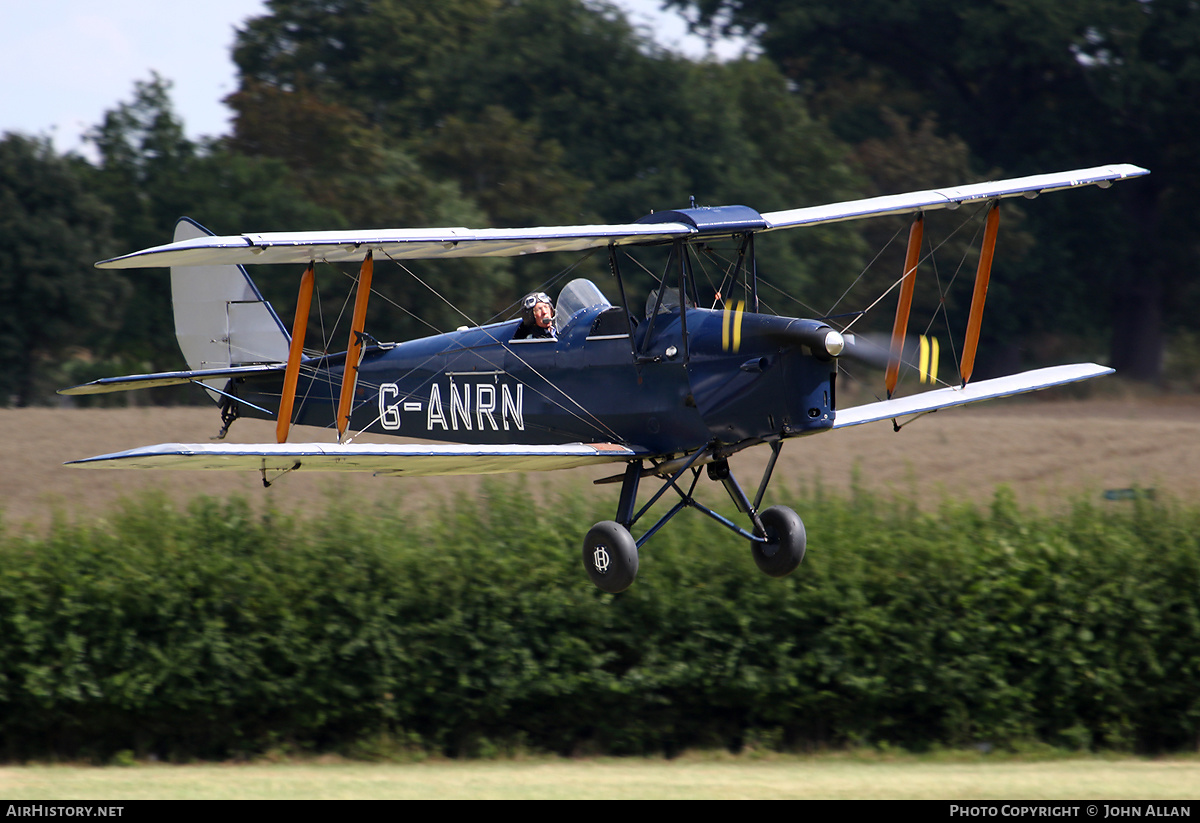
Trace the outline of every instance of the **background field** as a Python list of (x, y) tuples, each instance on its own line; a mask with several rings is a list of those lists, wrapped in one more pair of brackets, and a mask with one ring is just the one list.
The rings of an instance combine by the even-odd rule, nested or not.
[[(1200, 398), (1189, 396), (1149, 396), (1109, 378), (1103, 399), (1070, 399), (1067, 391), (1047, 392), (1017, 400), (946, 411), (918, 420), (897, 433), (885, 422), (787, 443), (769, 502), (787, 503), (787, 488), (818, 482), (833, 490), (846, 490), (856, 481), (873, 490), (902, 493), (930, 506), (942, 497), (985, 501), (1000, 483), (1012, 486), (1021, 504), (1053, 509), (1079, 494), (1097, 498), (1105, 489), (1138, 486), (1191, 501), (1200, 496)], [(220, 418), (215, 408), (139, 408), (78, 410), (37, 408), (0, 410), (0, 506), (9, 525), (45, 525), (56, 512), (81, 519), (104, 512), (118, 498), (154, 487), (179, 500), (203, 493), (223, 498), (233, 492), (286, 509), (309, 507), (326, 499), (331, 488), (344, 488), (365, 501), (386, 500), (400, 490), (409, 504), (422, 505), (475, 490), (475, 478), (433, 478), (417, 482), (369, 476), (294, 475), (266, 490), (253, 473), (99, 471), (72, 469), (61, 465), (69, 460), (161, 442), (204, 442), (216, 434)], [(273, 442), (273, 424), (243, 419), (233, 425), (228, 439), (237, 442)], [(533, 485), (586, 484), (611, 472), (600, 468), (535, 476)], [(745, 485), (756, 485), (767, 451), (759, 448), (734, 458), (734, 466)], [(291, 440), (330, 442), (328, 430), (295, 428)], [(602, 487), (594, 493), (611, 497), (615, 509), (617, 487)]]
[[(543, 758), (498, 762), (347, 763), (336, 758), (307, 762), (177, 766), (143, 764), (133, 768), (54, 766), (0, 768), (0, 795), (16, 798), (501, 797), (1024, 798), (1190, 798), (1198, 795), (1200, 764), (1196, 759), (1076, 758), (1044, 761), (1044, 753), (991, 758), (969, 754), (894, 758), (869, 750), (807, 757), (745, 752), (737, 757), (687, 754), (678, 760), (601, 758), (582, 760)], [(786, 503), (793, 491), (817, 482), (837, 492), (859, 485), (912, 498), (931, 509), (942, 498), (990, 501), (998, 483), (1011, 485), (1021, 503), (1053, 511), (1080, 497), (1100, 500), (1105, 489), (1138, 486), (1194, 502), (1200, 489), (1200, 401), (1186, 397), (1139, 397), (1133, 394), (1085, 400), (1042, 395), (1025, 400), (941, 413), (895, 433), (885, 423), (787, 444), (773, 500)], [(0, 461), (8, 469), (0, 479), (7, 526), (40, 531), (56, 514), (83, 521), (104, 517), (115, 500), (153, 487), (180, 501), (202, 493), (223, 497), (240, 492), (254, 503), (323, 512), (330, 488), (343, 488), (365, 504), (394, 498), (434, 519), (455, 496), (473, 494), (477, 479), (445, 478), (417, 483), (360, 476), (293, 476), (266, 490), (254, 475), (216, 473), (89, 471), (61, 467), (64, 460), (156, 442), (204, 440), (217, 429), (215, 409), (141, 408), (93, 410), (35, 409), (0, 411), (6, 433), (0, 443)], [(556, 490), (564, 483), (584, 486), (601, 471), (534, 476), (532, 489)], [(241, 420), (230, 435), (242, 440), (271, 439), (271, 424)], [(585, 523), (553, 539), (571, 556)], [(753, 486), (763, 455), (743, 455), (744, 477)], [(328, 433), (308, 431), (301, 437), (325, 441)], [(605, 487), (593, 493), (615, 498), (615, 489)]]
[(1200, 798), (1200, 762), (1189, 760), (1080, 759), (1043, 762), (969, 762), (931, 763), (926, 761), (863, 759), (852, 756), (777, 757), (763, 760), (746, 757), (711, 760), (684, 758), (668, 761), (650, 759), (538, 760), (527, 762), (435, 762), (405, 765), (344, 763), (111, 767), (102, 769), (59, 766), (0, 768), (0, 795), (10, 799), (361, 799), (482, 799), (823, 799), (1086, 800), (1151, 799), (1180, 800)]

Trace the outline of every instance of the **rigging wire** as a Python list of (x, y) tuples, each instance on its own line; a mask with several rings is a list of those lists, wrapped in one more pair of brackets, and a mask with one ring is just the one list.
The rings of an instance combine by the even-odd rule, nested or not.
[[(937, 307), (925, 328), (926, 335), (937, 321), (939, 313), (946, 327), (952, 355), (957, 359), (953, 335), (950, 328), (946, 299), (962, 268), (981, 228), (977, 225), (974, 235), (953, 274), (943, 286), (936, 262), (935, 253), (955, 236), (969, 223), (977, 219), (982, 209), (978, 209), (936, 245), (928, 241), (929, 249), (920, 262), (932, 261), (939, 298)], [(735, 288), (736, 262), (705, 243), (696, 256), (708, 285), (725, 301), (726, 283)], [(560, 387), (556, 385), (503, 341), (485, 329), (488, 336), (549, 386), (553, 388), (585, 414), (589, 420), (551, 398), (532, 386), (527, 386), (548, 402), (552, 403), (585, 424), (595, 424), (615, 440), (620, 439), (613, 430)], [(320, 291), (318, 287), (317, 299), (323, 345), (322, 356), (328, 358), (331, 341), (345, 315), (353, 289), (348, 291), (331, 329), (326, 329)], [(875, 264), (901, 233), (902, 228), (897, 230), (889, 240), (863, 269), (823, 315), (828, 318)], [(321, 381), (332, 387), (334, 383), (329, 368), (314, 364), (306, 364), (301, 367), (310, 378), (300, 405), (308, 401), (314, 389)], [(388, 255), (391, 261), (470, 324), (475, 325), (469, 316), (399, 260)], [(437, 327), (376, 288), (372, 288), (371, 292), (391, 306), (428, 327), (436, 333), (442, 333)], [(542, 283), (538, 290), (548, 290), (576, 269), (595, 253), (593, 249)], [(871, 311), (904, 280), (902, 275), (865, 309), (857, 313), (841, 330), (848, 331), (866, 314)], [(627, 250), (623, 249), (626, 258), (651, 277), (659, 290), (668, 273), (665, 267), (662, 275), (657, 275)], [(814, 308), (760, 276), (757, 280), (807, 310), (816, 313)], [(719, 288), (714, 287), (712, 275), (704, 257), (723, 264)], [(329, 264), (345, 277), (357, 283), (359, 277), (334, 264)], [(489, 324), (514, 309), (516, 301), (489, 319)], [(407, 372), (405, 377), (422, 367), (437, 355), (432, 355), (424, 361)], [(360, 433), (379, 421), (382, 416), (382, 411)], [(364, 387), (380, 388), (371, 381), (362, 381)], [(504, 366), (488, 363), (502, 372)], [(944, 380), (938, 379), (939, 384), (951, 385)], [(854, 376), (847, 373), (851, 380), (855, 380)], [(422, 386), (433, 380), (432, 376)], [(713, 309), (718, 304), (714, 299)], [(670, 266), (670, 258), (665, 266)], [(410, 391), (406, 396), (413, 396)]]
[[(501, 340), (486, 326), (476, 326), (492, 340), (543, 381), (558, 392), (586, 415), (586, 418), (578, 414), (549, 397), (538, 392), (541, 396), (581, 422), (590, 425), (588, 418), (595, 423), (598, 429), (603, 432), (615, 442), (620, 440), (619, 435), (600, 419), (516, 352), (506, 341)], [(468, 325), (476, 325), (472, 319), (444, 296), (418, 276), (413, 271), (398, 260), (388, 255), (388, 257), (410, 276), (465, 319)], [(500, 371), (504, 371), (502, 364), (497, 367)], [(535, 391), (539, 390), (529, 387)]]
[[(548, 292), (560, 281), (593, 256), (600, 249), (592, 248), (571, 264), (562, 269), (538, 286), (534, 291)], [(519, 297), (491, 317), (484, 325), (489, 325), (500, 320), (507, 315), (511, 317), (513, 312), (523, 298)]]
[[(333, 335), (335, 335), (346, 310), (353, 287), (348, 291), (332, 328), (327, 330), (319, 288), (317, 287), (318, 316), (321, 324), (322, 349), (319, 354), (321, 363), (301, 364), (301, 372), (309, 378), (297, 411), (305, 406), (310, 399), (313, 388), (322, 383), (332, 389), (334, 382), (331, 370), (328, 366), (328, 356)], [(544, 381), (581, 409), (598, 424), (600, 429), (605, 430), (614, 441), (619, 439), (615, 432), (559, 387), (554, 384), (523, 358), (489, 332), (489, 336)], [(471, 323), (471, 318), (459, 309), (405, 266), (400, 264), (400, 268)], [(438, 333), (436, 327), (413, 314), (386, 295), (373, 288), (372, 293), (380, 297), (390, 304), (421, 321)], [(581, 422), (588, 424), (587, 420), (546, 395), (533, 386), (528, 386), (532, 391), (570, 414)], [(252, 358), (265, 358), (265, 353), (252, 351), (235, 343), (233, 349)], [(575, 268), (582, 260), (571, 265), (549, 280), (546, 285), (552, 284)], [(405, 378), (438, 355), (447, 353), (439, 351), (405, 373)], [(337, 272), (357, 283), (359, 278), (344, 271), (341, 267), (331, 264)], [(359, 379), (357, 382), (365, 388), (374, 388), (378, 391), (381, 386), (373, 382)], [(368, 429), (382, 418), (383, 411), (358, 432), (359, 434)], [(504, 372), (503, 366), (499, 364), (489, 363), (499, 371)], [(370, 401), (364, 400), (351, 408), (356, 409)], [(344, 442), (350, 442), (358, 435), (352, 433)], [(343, 370), (350, 367), (348, 362), (343, 364)], [(432, 375), (422, 386), (433, 380)], [(235, 396), (229, 395), (230, 399), (239, 400)], [(411, 391), (404, 396), (413, 396)], [(334, 423), (330, 423), (325, 428), (329, 428)], [(321, 262), (329, 263), (328, 259)], [(282, 398), (282, 392), (277, 395)]]
[[(893, 235), (867, 264), (860, 272), (854, 280), (833, 303), (823, 316), (828, 316), (832, 315), (842, 301), (855, 287), (875, 264), (883, 254), (896, 240), (899, 235), (905, 230), (901, 226)], [(864, 314), (868, 310), (864, 310)]]
[[(980, 234), (985, 225), (979, 218), (986, 213), (988, 206), (984, 204), (966, 217), (943, 239), (935, 246), (931, 244), (929, 251), (921, 260), (921, 264), (929, 260), (934, 269), (935, 281), (938, 293), (938, 305), (927, 324), (923, 333), (927, 335), (940, 314), (944, 321), (951, 355), (957, 369), (960, 369), (953, 331), (950, 326), (950, 320), (946, 300)], [(967, 226), (975, 223), (975, 229), (963, 252), (952, 275), (943, 288), (937, 268), (936, 253)], [(955, 385), (939, 377), (936, 382), (945, 387)], [(913, 362), (903, 361), (906, 366), (913, 367)], [(961, 384), (961, 371), (957, 382)]]

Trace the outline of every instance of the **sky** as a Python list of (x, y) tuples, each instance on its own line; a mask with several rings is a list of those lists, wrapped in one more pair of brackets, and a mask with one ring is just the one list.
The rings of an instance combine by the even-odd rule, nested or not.
[[(6, 47), (0, 50), (0, 133), (12, 131), (52, 137), (57, 150), (90, 153), (80, 139), (84, 132), (98, 124), (106, 111), (131, 98), (135, 81), (149, 79), (153, 70), (172, 83), (171, 98), (190, 138), (227, 134), (231, 113), (220, 101), (236, 89), (237, 79), (230, 54), (236, 28), (246, 19), (266, 12), (264, 0), (209, 0), (195, 4), (146, 0), (36, 0), (32, 2), (5, 2), (0, 10), (0, 29), (6, 33)], [(659, 12), (660, 0), (616, 0), (636, 25), (647, 26), (659, 44), (698, 58), (706, 53), (702, 39), (688, 35), (684, 21), (674, 13)], [(718, 56), (731, 56), (740, 50), (740, 44), (726, 44), (717, 49)]]

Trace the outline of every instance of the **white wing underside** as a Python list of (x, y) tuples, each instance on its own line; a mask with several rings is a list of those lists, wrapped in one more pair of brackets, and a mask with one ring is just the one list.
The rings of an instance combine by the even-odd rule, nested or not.
[[(633, 223), (628, 224), (498, 229), (439, 228), (309, 232), (286, 232), (200, 237), (151, 248), (97, 263), (97, 268), (139, 268), (241, 264), (306, 264), (311, 261), (358, 262), (371, 250), (381, 259), (424, 259), (516, 256), (549, 252), (580, 251), (612, 245), (658, 244), (677, 239), (719, 236), (719, 231), (704, 232), (684, 223)], [(1078, 170), (787, 210), (762, 214), (764, 231), (844, 221), (883, 215), (956, 208), (964, 204), (1018, 196), (1035, 197), (1042, 193), (1090, 185), (1108, 186), (1114, 181), (1149, 173), (1144, 169), (1127, 163)]]
[(440, 475), (470, 475), (554, 470), (625, 461), (639, 456), (638, 452), (623, 446), (605, 443), (537, 446), (391, 445), (346, 445), (315, 443), (299, 444), (188, 444), (170, 443), (139, 448), (70, 462), (65, 465), (81, 468), (198, 469), (279, 472), (291, 471), (366, 472), (390, 476), (417, 477)]
[(833, 428), (838, 429), (883, 420), (935, 411), (946, 408), (1035, 391), (1114, 373), (1113, 369), (1095, 364), (1087, 363), (1044, 368), (968, 384), (964, 387), (950, 387), (899, 398), (838, 410)]
[(939, 189), (884, 196), (822, 206), (800, 208), (763, 214), (769, 230), (852, 220), (868, 217), (944, 209), (955, 209), (965, 204), (1022, 196), (1030, 200), (1044, 193), (1091, 185), (1107, 188), (1115, 181), (1149, 174), (1148, 170), (1128, 163), (1090, 168)]

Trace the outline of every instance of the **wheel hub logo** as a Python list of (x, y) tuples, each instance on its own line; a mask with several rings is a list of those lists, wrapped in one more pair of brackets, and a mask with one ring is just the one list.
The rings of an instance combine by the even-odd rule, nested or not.
[(593, 554), (593, 562), (597, 571), (602, 574), (606, 573), (610, 564), (610, 556), (605, 547), (601, 545), (596, 547)]

